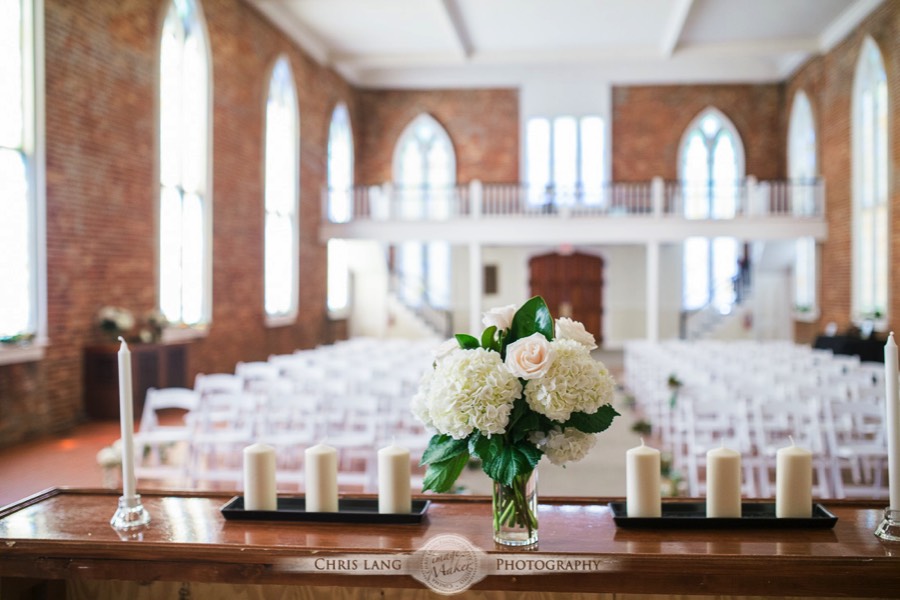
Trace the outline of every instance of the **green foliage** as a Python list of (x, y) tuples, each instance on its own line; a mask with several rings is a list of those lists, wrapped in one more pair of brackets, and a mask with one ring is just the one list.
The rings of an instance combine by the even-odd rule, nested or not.
[(535, 333), (540, 333), (549, 341), (553, 341), (554, 325), (552, 317), (544, 299), (539, 296), (535, 296), (524, 303), (515, 314), (503, 348), (520, 339), (525, 338)]
[(572, 413), (570, 417), (563, 425), (563, 427), (573, 427), (585, 433), (599, 433), (606, 430), (611, 424), (614, 418), (620, 415), (610, 404), (599, 407), (596, 413), (591, 414), (581, 413)]

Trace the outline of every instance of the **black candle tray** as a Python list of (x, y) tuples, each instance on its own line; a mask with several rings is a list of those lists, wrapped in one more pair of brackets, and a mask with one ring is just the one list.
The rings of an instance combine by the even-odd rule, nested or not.
[(838, 518), (819, 503), (813, 505), (811, 518), (776, 518), (775, 513), (775, 504), (763, 502), (742, 502), (742, 517), (707, 518), (705, 501), (699, 502), (662, 502), (661, 517), (627, 517), (626, 502), (613, 502), (609, 503), (616, 525), (623, 528), (648, 529), (789, 529), (793, 528), (826, 529), (833, 528)]
[(377, 498), (339, 498), (338, 512), (306, 512), (305, 497), (278, 497), (276, 510), (245, 510), (243, 496), (235, 496), (220, 509), (224, 517), (229, 520), (281, 521), (391, 524), (414, 524), (422, 521), (430, 503), (428, 500), (413, 500), (411, 513), (379, 513)]

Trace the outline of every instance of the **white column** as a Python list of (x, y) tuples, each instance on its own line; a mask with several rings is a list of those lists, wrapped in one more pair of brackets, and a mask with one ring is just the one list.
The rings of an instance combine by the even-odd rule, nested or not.
[(470, 181), (469, 188), (470, 218), (475, 219), (480, 219), (482, 215), (483, 199), (483, 185), (481, 181), (477, 179)]
[(646, 338), (648, 341), (655, 342), (659, 340), (659, 278), (660, 274), (659, 259), (660, 245), (658, 241), (647, 242), (646, 251)]
[(656, 176), (651, 179), (651, 195), (653, 214), (656, 219), (662, 216), (664, 211), (664, 198), (665, 184), (662, 177)]
[(476, 242), (470, 242), (469, 247), (469, 304), (470, 308), (469, 315), (469, 333), (479, 337), (482, 329), (482, 312), (483, 284), (482, 248), (480, 243)]

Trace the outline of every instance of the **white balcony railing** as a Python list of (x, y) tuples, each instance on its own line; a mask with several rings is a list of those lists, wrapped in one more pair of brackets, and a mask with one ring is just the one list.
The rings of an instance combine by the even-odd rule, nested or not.
[(326, 190), (323, 194), (323, 215), (326, 222), (341, 223), (357, 221), (434, 221), (463, 218), (523, 217), (563, 218), (594, 217), (663, 217), (724, 220), (746, 217), (769, 217), (774, 216), (821, 219), (824, 215), (824, 183), (820, 179), (799, 181), (782, 180), (758, 181), (752, 176), (731, 185), (696, 184), (682, 181), (664, 181), (659, 177), (647, 182), (612, 182), (595, 189), (539, 188), (522, 184), (483, 184), (479, 181), (442, 188), (406, 188), (388, 184), (341, 190)]

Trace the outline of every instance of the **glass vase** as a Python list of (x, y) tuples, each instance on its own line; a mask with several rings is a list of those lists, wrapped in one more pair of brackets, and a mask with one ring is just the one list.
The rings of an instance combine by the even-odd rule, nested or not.
[(514, 477), (511, 486), (494, 481), (492, 498), (493, 532), (494, 541), (500, 544), (511, 546), (522, 546), (536, 544), (538, 540), (538, 514), (537, 469)]

